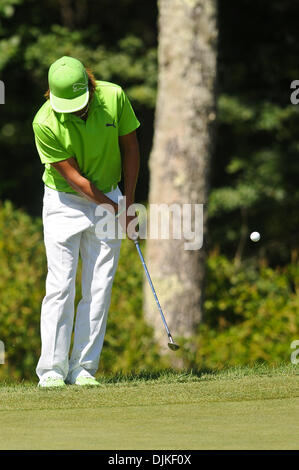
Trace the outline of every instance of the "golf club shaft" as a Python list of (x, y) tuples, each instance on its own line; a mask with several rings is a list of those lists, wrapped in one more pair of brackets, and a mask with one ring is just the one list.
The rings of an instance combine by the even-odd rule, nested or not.
[(151, 288), (158, 307), (164, 325), (169, 338), (172, 343), (173, 341), (172, 337), (171, 335), (167, 324), (161, 307), (155, 290), (144, 259), (139, 245), (138, 241), (134, 241), (135, 244), (142, 263), (147, 277), (149, 283)]

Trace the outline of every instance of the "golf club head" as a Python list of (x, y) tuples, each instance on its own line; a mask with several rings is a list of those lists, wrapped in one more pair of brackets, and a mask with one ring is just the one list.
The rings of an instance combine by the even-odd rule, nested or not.
[(171, 350), (175, 351), (179, 349), (179, 345), (178, 345), (173, 342), (169, 342), (168, 345), (168, 346)]

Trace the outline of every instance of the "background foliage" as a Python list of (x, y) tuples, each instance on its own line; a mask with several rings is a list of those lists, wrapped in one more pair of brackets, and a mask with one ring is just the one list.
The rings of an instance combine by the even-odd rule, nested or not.
[[(290, 82), (299, 78), (298, 1), (262, 0), (254, 4), (248, 0), (219, 1), (218, 88), (217, 142), (212, 164), (208, 210), (209, 218), (209, 235), (206, 241), (209, 256), (207, 265), (205, 319), (195, 338), (185, 340), (181, 361), (186, 367), (220, 367), (225, 364), (248, 363), (257, 360), (271, 362), (289, 360), (289, 344), (298, 334), (298, 247), (299, 108), (290, 103)], [(147, 163), (152, 143), (157, 80), (157, 1), (116, 0), (112, 6), (109, 0), (0, 0), (0, 79), (5, 82), (6, 104), (1, 106), (0, 123), (0, 198), (3, 202), (0, 212), (0, 338), (7, 344), (7, 363), (0, 368), (0, 374), (11, 374), (16, 377), (33, 377), (40, 346), (39, 333), (40, 303), (44, 293), (45, 260), (40, 219), (43, 189), (41, 180), (42, 168), (34, 145), (31, 122), (43, 100), (43, 94), (47, 87), (47, 71), (51, 62), (65, 54), (77, 57), (94, 70), (97, 78), (116, 82), (126, 90), (142, 125), (138, 132), (142, 157), (141, 171), (137, 191), (137, 201), (147, 201), (149, 178)], [(167, 359), (158, 355), (150, 327), (145, 325), (142, 316), (142, 273), (134, 248), (125, 242), (114, 287), (110, 317), (101, 366), (104, 371), (128, 370), (146, 367), (167, 367)], [(252, 230), (259, 230), (263, 237), (258, 244), (251, 243), (247, 237)]]
[[(275, 364), (288, 361), (291, 353), (290, 346), (299, 330), (299, 269), (297, 260), (283, 268), (272, 269), (265, 261), (257, 265), (249, 261), (238, 267), (226, 256), (216, 251), (210, 254), (207, 265), (207, 284), (205, 304), (206, 319), (194, 338), (177, 338), (182, 347), (177, 354), (177, 366), (187, 368), (222, 368), (231, 365), (249, 365), (257, 361)], [(9, 201), (0, 207), (0, 291), (5, 294), (1, 296), (0, 311), (0, 326), (1, 338), (5, 344), (5, 364), (0, 366), (0, 378), (34, 379), (36, 366), (40, 353), (40, 336), (39, 327), (40, 307), (43, 296), (46, 267), (41, 221), (15, 209)], [(143, 271), (133, 243), (125, 239), (122, 245), (120, 260), (113, 288), (112, 299), (99, 373), (112, 373), (162, 369), (169, 367), (172, 362), (169, 355), (161, 355), (154, 340), (152, 328), (145, 324), (142, 312), (142, 293)], [(77, 303), (80, 298), (80, 266), (77, 278)]]

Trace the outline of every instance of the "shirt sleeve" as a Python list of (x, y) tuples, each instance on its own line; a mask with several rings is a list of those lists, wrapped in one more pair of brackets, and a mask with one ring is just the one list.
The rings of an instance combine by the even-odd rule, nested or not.
[(38, 153), (43, 164), (49, 163), (53, 163), (61, 161), (71, 157), (72, 156), (63, 147), (49, 128), (45, 126), (38, 124), (34, 123), (33, 128), (35, 137), (35, 141)]
[(131, 104), (128, 98), (122, 89), (118, 95), (118, 136), (122, 136), (130, 133), (137, 129), (140, 125), (140, 123), (137, 119)]

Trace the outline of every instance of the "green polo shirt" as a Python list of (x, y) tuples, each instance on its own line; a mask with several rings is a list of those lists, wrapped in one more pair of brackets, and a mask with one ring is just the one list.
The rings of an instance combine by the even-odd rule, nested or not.
[(58, 113), (53, 110), (48, 99), (34, 117), (33, 125), (36, 147), (42, 163), (46, 165), (42, 180), (49, 187), (63, 192), (76, 193), (55, 168), (51, 164), (72, 157), (76, 158), (81, 174), (91, 181), (100, 191), (107, 192), (121, 180), (121, 157), (118, 138), (135, 130), (140, 124), (125, 93), (119, 85), (97, 80), (95, 93), (89, 107), (88, 117), (86, 121), (71, 113)]

